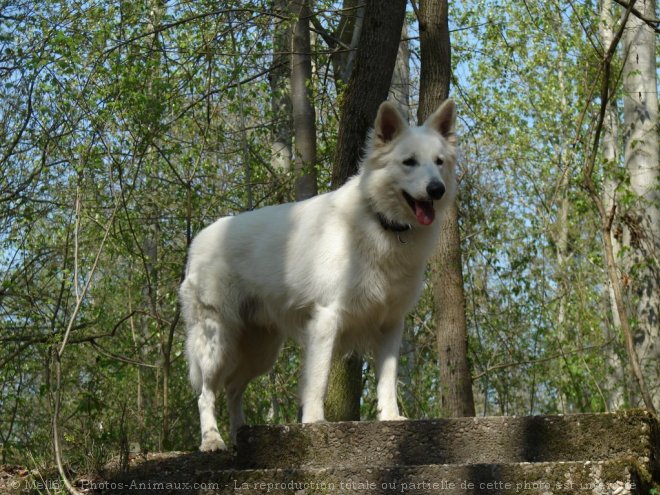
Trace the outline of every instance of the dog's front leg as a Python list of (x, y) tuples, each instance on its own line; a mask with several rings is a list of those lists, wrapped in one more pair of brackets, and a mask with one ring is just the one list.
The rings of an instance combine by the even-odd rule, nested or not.
[(318, 308), (306, 328), (305, 343), (305, 352), (301, 385), (302, 422), (307, 423), (321, 422), (325, 420), (324, 415), (324, 403), (333, 353), (337, 335), (339, 318), (336, 311), (331, 308)]
[(378, 417), (380, 421), (386, 421), (403, 420), (407, 418), (400, 416), (397, 401), (397, 371), (399, 355), (403, 330), (403, 322), (384, 329), (383, 336), (375, 352), (377, 383)]

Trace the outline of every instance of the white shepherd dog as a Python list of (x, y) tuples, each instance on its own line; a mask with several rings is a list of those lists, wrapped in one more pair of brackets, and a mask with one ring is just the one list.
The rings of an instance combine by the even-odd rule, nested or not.
[(405, 315), (412, 310), (420, 294), (427, 260), (436, 244), (443, 214), (456, 195), (455, 104), (448, 99), (421, 127), (409, 127), (394, 106), (386, 101), (380, 106), (359, 173), (338, 190), (295, 203), (273, 206), (218, 220), (197, 234), (190, 248), (186, 277), (179, 292), (188, 333), (186, 347), (191, 383), (200, 395), (198, 401), (203, 451), (226, 450), (215, 420), (215, 397), (222, 387), (226, 392), (232, 438), (243, 423), (242, 398), (250, 379), (271, 370), (285, 337), (296, 337), (305, 347), (300, 390), (303, 423), (324, 421), (324, 402), (332, 356), (356, 349), (373, 352), (377, 377), (378, 416), (380, 420), (401, 420), (397, 400), (397, 364)]

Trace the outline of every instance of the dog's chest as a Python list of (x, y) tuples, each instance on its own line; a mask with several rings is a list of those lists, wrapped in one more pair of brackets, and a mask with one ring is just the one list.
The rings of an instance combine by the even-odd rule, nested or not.
[(353, 279), (353, 287), (345, 296), (357, 312), (370, 314), (377, 313), (385, 315), (392, 313), (397, 314), (409, 311), (417, 300), (423, 279), (424, 264), (418, 263), (411, 263), (402, 256), (376, 257), (372, 256), (363, 258), (358, 266), (354, 265), (351, 271)]

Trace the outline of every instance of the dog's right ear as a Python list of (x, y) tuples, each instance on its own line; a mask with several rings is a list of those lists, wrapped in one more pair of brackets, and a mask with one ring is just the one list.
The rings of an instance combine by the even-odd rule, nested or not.
[(408, 126), (395, 106), (388, 101), (384, 101), (379, 108), (374, 126), (376, 140), (384, 144), (386, 144), (392, 141), (402, 133)]
[(456, 105), (452, 99), (446, 99), (440, 106), (431, 116), (430, 115), (424, 124), (425, 126), (435, 130), (448, 140), (450, 143), (455, 144), (456, 140), (455, 128), (456, 126)]

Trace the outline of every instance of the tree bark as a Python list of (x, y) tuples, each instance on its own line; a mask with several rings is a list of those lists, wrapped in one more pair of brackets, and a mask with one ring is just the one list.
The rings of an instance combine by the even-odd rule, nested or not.
[[(340, 187), (346, 180), (357, 172), (359, 160), (369, 128), (373, 125), (380, 103), (387, 98), (399, 46), (399, 42), (405, 14), (405, 0), (393, 0), (386, 2), (374, 0), (366, 0), (362, 22), (360, 38), (346, 90), (342, 101), (338, 139), (333, 168), (332, 181), (333, 190)], [(346, 359), (337, 359), (333, 362), (326, 402), (326, 417), (330, 420), (359, 420), (359, 401), (362, 391), (361, 368), (361, 359), (354, 355)]]
[(333, 361), (329, 378), (329, 384), (328, 391), (325, 402), (325, 416), (327, 421), (337, 421), (360, 420), (360, 402), (362, 391), (362, 366), (363, 362), (360, 356), (353, 354), (346, 358), (338, 358)]
[[(618, 161), (617, 145), (618, 139), (618, 119), (615, 99), (611, 99), (607, 104), (606, 114), (603, 122), (602, 143), (602, 156), (604, 164), (603, 202), (606, 211), (613, 211), (617, 202), (616, 193), (618, 186), (618, 182), (615, 178)], [(607, 351), (607, 360), (610, 368), (607, 378), (607, 386), (608, 390), (606, 407), (608, 411), (617, 410), (623, 407), (625, 403), (624, 393), (626, 380), (625, 366), (613, 347)], [(616, 303), (612, 281), (608, 278), (605, 288), (605, 296), (611, 316), (607, 323), (607, 339), (615, 341), (620, 334), (621, 322)], [(614, 23), (612, 0), (601, 0), (600, 11), (600, 38), (604, 47), (609, 47), (613, 41), (614, 35), (613, 27)], [(610, 230), (609, 235), (614, 257), (618, 260), (620, 248), (617, 237)]]
[(296, 200), (300, 201), (311, 197), (317, 194), (316, 165), (316, 130), (315, 111), (312, 101), (310, 82), (312, 77), (310, 22), (311, 11), (309, 5), (309, 0), (300, 0), (291, 3), (292, 13), (296, 18), (293, 30), (293, 37), (291, 61), (291, 93), (294, 131), (296, 190)]
[[(629, 251), (626, 266), (630, 277), (637, 323), (634, 336), (635, 349), (655, 403), (660, 403), (660, 268), (658, 261), (660, 254), (660, 175), (658, 133), (658, 106), (656, 72), (656, 37), (652, 29), (637, 16), (631, 15), (628, 19), (623, 39), (625, 56), (623, 77), (624, 85), (624, 161), (630, 177), (630, 187), (635, 199), (634, 207), (624, 214), (624, 242)], [(655, 0), (636, 0), (634, 7), (648, 18), (655, 18)]]
[(271, 108), (273, 116), (271, 155), (271, 167), (273, 172), (281, 174), (289, 171), (291, 166), (292, 130), (293, 124), (290, 82), (290, 66), (291, 36), (292, 28), (289, 22), (280, 18), (288, 15), (288, 2), (284, 0), (276, 0), (273, 5), (274, 12), (280, 16), (275, 19), (273, 27), (273, 51), (272, 62), (268, 77), (271, 91)]
[(360, 156), (368, 131), (373, 124), (379, 105), (387, 98), (396, 59), (405, 12), (405, 1), (397, 0), (382, 2), (375, 0), (366, 0), (361, 37), (355, 57), (354, 66), (343, 97), (340, 113), (341, 117), (332, 176), (332, 186), (337, 189), (350, 177), (356, 173)]
[(336, 82), (346, 83), (349, 79), (352, 72), (356, 52), (359, 42), (363, 23), (364, 13), (364, 6), (360, 5), (360, 0), (344, 0), (342, 10), (343, 12), (336, 32), (334, 38), (340, 41), (341, 45), (335, 42), (331, 42), (334, 49), (332, 56), (333, 69)]
[[(431, 262), (433, 272), (432, 279), (441, 387), (441, 406), (444, 414), (450, 416), (475, 416), (475, 410), (471, 379), (467, 356), (467, 328), (458, 218), (459, 213), (456, 201), (447, 212), (442, 225), (439, 244)], [(442, 101), (448, 97), (451, 73), (451, 54), (448, 24), (448, 0), (420, 0), (419, 23), (421, 56), (420, 99), (418, 111), (418, 122), (423, 123)]]
[(410, 117), (410, 84), (411, 86), (409, 65), (410, 57), (410, 52), (407, 39), (408, 38), (407, 27), (404, 23), (401, 33), (401, 41), (399, 45), (396, 61), (391, 83), (390, 92), (390, 101), (395, 102), (407, 123)]

